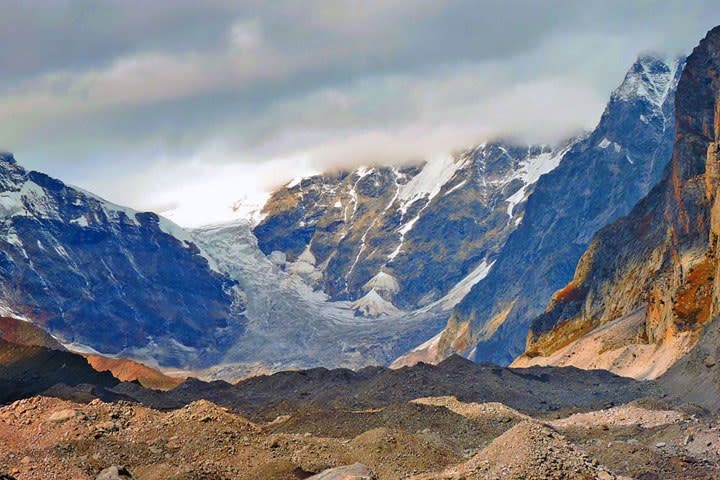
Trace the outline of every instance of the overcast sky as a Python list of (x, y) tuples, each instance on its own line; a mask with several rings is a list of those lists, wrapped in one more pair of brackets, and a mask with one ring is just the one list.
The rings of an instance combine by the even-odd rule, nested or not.
[(499, 135), (511, 135), (527, 141), (551, 142), (595, 125), (611, 92), (639, 53), (652, 51), (668, 55), (688, 54), (708, 29), (720, 23), (717, 0), (652, 1), (634, 0), (481, 0), (465, 1), (411, 0), (106, 1), (0, 1), (0, 148), (14, 152), (19, 162), (85, 188), (117, 203), (165, 213), (186, 226), (227, 219), (233, 201), (260, 202), (265, 192), (297, 176), (325, 169), (368, 163), (402, 162), (436, 155)]

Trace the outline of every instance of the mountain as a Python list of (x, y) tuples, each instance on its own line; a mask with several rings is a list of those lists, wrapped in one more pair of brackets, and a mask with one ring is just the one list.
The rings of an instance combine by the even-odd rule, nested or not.
[[(630, 356), (633, 365), (642, 365), (633, 372), (640, 377), (654, 377), (661, 374), (695, 345), (705, 335), (706, 327), (718, 314), (719, 283), (718, 240), (720, 236), (720, 155), (718, 147), (720, 140), (720, 27), (716, 27), (703, 39), (690, 56), (677, 88), (675, 104), (676, 136), (671, 162), (659, 185), (625, 217), (598, 232), (577, 266), (574, 277), (563, 289), (556, 293), (546, 311), (532, 322), (525, 354), (519, 361), (525, 364), (541, 363), (564, 348), (568, 348), (610, 326), (627, 323), (630, 315), (636, 315), (636, 326), (607, 343), (601, 335), (599, 341), (605, 343), (602, 354), (618, 359), (610, 363), (609, 368), (623, 368)], [(695, 365), (696, 370), (713, 370), (713, 359), (707, 366)], [(713, 340), (702, 340), (700, 344), (717, 344), (717, 334)], [(695, 363), (705, 361), (694, 353)], [(692, 370), (692, 365), (686, 365), (680, 369)], [(718, 329), (710, 327), (709, 334)]]
[[(558, 146), (520, 146), (498, 140), (416, 166), (363, 168), (302, 179), (275, 192), (263, 211), (264, 218), (252, 232), (247, 224), (231, 224), (186, 231), (158, 216), (121, 207), (38, 172), (23, 170), (8, 153), (0, 156), (0, 314), (29, 319), (72, 349), (192, 370), (212, 368), (228, 379), (235, 372), (323, 366), (357, 368), (370, 364), (387, 364), (411, 351), (415, 360), (439, 360), (454, 351), (466, 353), (471, 348), (445, 348), (447, 332), (427, 341), (447, 323), (450, 310), (456, 308), (449, 325), (462, 325), (461, 315), (476, 315), (481, 331), (470, 332), (478, 339), (489, 331), (488, 358), (506, 360), (525, 333), (523, 321), (512, 321), (509, 333), (495, 320), (486, 324), (472, 309), (487, 292), (503, 311), (509, 294), (517, 317), (543, 301), (571, 275), (572, 265), (597, 227), (629, 210), (637, 196), (648, 189), (663, 166), (665, 140), (673, 135), (665, 126), (669, 113), (664, 109), (674, 89), (674, 67), (648, 57), (640, 60), (611, 101), (595, 133)], [(485, 358), (480, 348), (473, 358)]]
[(142, 213), (118, 206), (38, 172), (27, 170), (18, 165), (11, 154), (0, 154), (0, 310), (4, 315), (30, 319), (66, 344), (89, 347), (107, 354), (122, 354), (153, 359), (165, 365), (199, 365), (213, 362), (243, 332), (245, 321), (242, 293), (234, 280), (214, 270), (185, 231), (152, 213)]
[[(347, 302), (335, 302), (307, 285), (298, 272), (262, 253), (248, 224), (238, 224), (187, 231), (152, 213), (141, 213), (111, 203), (38, 172), (24, 170), (9, 153), (0, 158), (0, 315), (29, 322), (6, 325), (0, 320), (0, 330), (19, 338), (30, 334), (24, 326), (37, 325), (44, 345), (82, 352), (98, 365), (123, 372), (124, 378), (136, 374), (148, 377), (144, 368), (121, 357), (165, 367), (176, 367), (190, 371), (218, 368), (229, 379), (239, 372), (316, 366), (359, 367), (369, 364), (386, 364), (415, 345), (446, 320), (437, 310), (449, 309), (469, 288), (466, 278), (441, 303), (426, 311), (409, 314), (370, 294), (363, 307)], [(373, 322), (356, 314), (360, 310), (381, 317)], [(98, 353), (117, 361), (95, 358)]]
[(421, 165), (398, 168), (386, 166), (368, 167), (305, 178), (291, 183), (274, 193), (263, 210), (264, 220), (254, 229), (261, 251), (286, 263), (286, 268), (299, 274), (310, 285), (327, 293), (331, 299), (357, 301), (357, 312), (366, 315), (425, 307), (441, 299), (463, 280), (476, 282), (486, 274), (509, 236), (521, 222), (525, 209), (525, 201), (540, 176), (554, 169), (572, 145), (572, 140), (558, 148), (541, 145), (521, 146), (506, 142), (491, 142), (451, 155), (434, 158)]
[(498, 254), (492, 269), (455, 308), (444, 331), (395, 364), (400, 365), (420, 360), (437, 362), (454, 351), (475, 360), (488, 360), (505, 364), (524, 351), (524, 343), (531, 320), (542, 312), (552, 294), (571, 279), (576, 265), (597, 230), (627, 213), (658, 182), (669, 159), (674, 136), (673, 121), (673, 105), (675, 88), (684, 63), (681, 59), (668, 63), (651, 56), (642, 56), (634, 64), (619, 87), (613, 93), (595, 131), (570, 147), (556, 168), (539, 178), (527, 202), (522, 221), (512, 233)]

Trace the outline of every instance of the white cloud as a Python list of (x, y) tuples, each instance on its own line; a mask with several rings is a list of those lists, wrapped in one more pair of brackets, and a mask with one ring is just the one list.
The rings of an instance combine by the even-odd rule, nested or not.
[(711, 0), (651, 2), (548, 0), (456, 0), (448, 2), (392, 0), (344, 1), (222, 1), (205, 3), (181, 0), (173, 2), (108, 2), (91, 10), (79, 2), (7, 2), (0, 17), (0, 65), (0, 148), (13, 150), (21, 162), (85, 187), (115, 201), (137, 207), (163, 209), (174, 206), (178, 221), (195, 225), (200, 217), (222, 217), (235, 200), (260, 201), (271, 186), (317, 170), (369, 163), (407, 162), (458, 149), (492, 136), (516, 136), (533, 142), (549, 142), (594, 125), (610, 92), (638, 53), (650, 49), (677, 53), (688, 52), (714, 23), (720, 22), (720, 12)]

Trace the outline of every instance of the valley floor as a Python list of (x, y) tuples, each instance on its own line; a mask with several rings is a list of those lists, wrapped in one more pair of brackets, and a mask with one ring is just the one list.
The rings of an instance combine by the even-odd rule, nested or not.
[[(715, 479), (720, 475), (720, 418), (686, 408), (673, 408), (659, 400), (641, 399), (624, 405), (584, 413), (548, 412), (531, 416), (499, 403), (466, 403), (451, 397), (431, 397), (358, 410), (326, 406), (275, 406), (272, 415), (242, 414), (201, 399), (176, 410), (159, 410), (127, 402), (105, 403), (97, 399), (85, 404), (37, 395), (0, 407), (0, 478), (33, 479), (93, 479), (97, 478), (286, 480), (307, 478), (448, 479)], [(97, 475), (111, 466), (125, 466), (130, 477), (107, 470), (102, 478)], [(350, 465), (354, 467), (327, 472), (322, 476), (312, 477), (326, 470)]]

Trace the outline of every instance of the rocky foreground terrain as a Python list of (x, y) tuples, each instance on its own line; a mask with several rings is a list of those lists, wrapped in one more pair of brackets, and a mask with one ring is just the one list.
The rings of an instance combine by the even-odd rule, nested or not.
[(435, 366), (423, 363), (397, 370), (371, 366), (357, 371), (321, 368), (259, 376), (234, 384), (221, 381), (205, 382), (190, 378), (171, 390), (152, 390), (137, 381), (121, 381), (128, 368), (97, 372), (97, 361), (74, 353), (5, 342), (0, 345), (0, 479), (30, 480), (35, 479), (270, 479), (468, 479), (716, 479), (720, 473), (720, 419), (711, 410), (683, 401), (682, 390), (665, 381), (641, 382), (600, 370), (547, 367), (513, 369), (471, 362), (456, 355)]
[(272, 420), (219, 406), (207, 401), (196, 401), (176, 410), (162, 411), (127, 402), (105, 403), (97, 399), (85, 404), (37, 395), (0, 408), (0, 478), (31, 479), (305, 479), (577, 479), (713, 479), (720, 475), (720, 422), (706, 413), (685, 407), (677, 409), (659, 401), (640, 400), (621, 406), (573, 415), (545, 413), (532, 417), (501, 404), (462, 402), (453, 397), (431, 397), (374, 408), (357, 410), (282, 406)]

